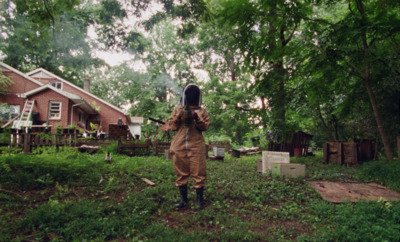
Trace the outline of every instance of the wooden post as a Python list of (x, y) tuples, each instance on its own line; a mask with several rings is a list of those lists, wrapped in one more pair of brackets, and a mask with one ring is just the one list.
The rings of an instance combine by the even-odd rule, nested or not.
[(344, 161), (343, 156), (343, 143), (341, 142), (337, 142), (338, 147), (338, 151), (337, 155), (338, 153), (338, 158), (341, 165), (343, 164), (343, 159)]
[(16, 135), (17, 147), (19, 148), (23, 146), (23, 134), (19, 133), (17, 134)]
[(56, 134), (55, 136), (55, 140), (56, 152), (59, 152), (59, 147), (61, 140), (60, 142), (61, 136), (61, 134)]
[(105, 158), (105, 160), (107, 163), (111, 163), (112, 161), (111, 157), (111, 153), (109, 152), (107, 152)]
[(121, 139), (118, 139), (117, 153), (121, 154), (121, 148), (122, 144)]
[(10, 136), (10, 146), (13, 146), (15, 142), (15, 138), (13, 133), (11, 133)]
[(169, 149), (165, 149), (164, 152), (165, 158), (166, 160), (170, 160), (171, 158), (170, 154), (170, 150)]
[(25, 154), (30, 154), (31, 143), (30, 134), (28, 133), (24, 133), (26, 134), (21, 134), (21, 137), (24, 137), (23, 146), (23, 150)]

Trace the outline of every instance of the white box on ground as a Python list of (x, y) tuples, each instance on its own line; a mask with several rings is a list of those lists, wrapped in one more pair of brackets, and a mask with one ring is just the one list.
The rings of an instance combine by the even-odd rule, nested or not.
[(224, 157), (225, 149), (223, 148), (213, 147), (213, 155), (217, 157)]
[(279, 163), (290, 163), (290, 153), (288, 152), (283, 152), (267, 151), (263, 151), (262, 154), (262, 173), (266, 173), (271, 171), (272, 169), (272, 164)]

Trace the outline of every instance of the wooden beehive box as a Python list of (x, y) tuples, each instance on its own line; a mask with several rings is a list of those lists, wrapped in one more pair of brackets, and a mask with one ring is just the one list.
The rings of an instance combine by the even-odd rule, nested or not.
[(225, 148), (226, 151), (229, 151), (230, 149), (230, 142), (228, 141), (209, 141), (208, 148), (211, 151), (213, 151), (213, 147), (221, 148)]
[(374, 140), (369, 140), (363, 139), (365, 140), (360, 140), (356, 142), (325, 142), (323, 150), (323, 158), (326, 163), (333, 163), (351, 165), (355, 165), (363, 162), (364, 161), (372, 160), (376, 154), (376, 144)]

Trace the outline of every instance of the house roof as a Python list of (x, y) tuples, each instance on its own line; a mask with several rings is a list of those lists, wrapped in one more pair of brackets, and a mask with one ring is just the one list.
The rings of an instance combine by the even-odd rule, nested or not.
[(0, 62), (0, 71), (8, 70), (13, 72), (21, 76), (22, 76), (28, 80), (40, 86), (43, 86), (44, 84), (38, 81), (26, 74), (6, 64), (2, 62)]
[(42, 78), (55, 78), (60, 81), (69, 85), (90, 96), (103, 103), (120, 112), (126, 114), (124, 111), (117, 107), (92, 94), (92, 93), (86, 91), (78, 86), (46, 70), (42, 68), (39, 68), (30, 72), (26, 73), (26, 75), (30, 76), (34, 76), (42, 72)]
[(47, 89), (51, 89), (52, 91), (56, 92), (61, 95), (66, 97), (72, 101), (87, 113), (90, 114), (97, 114), (98, 112), (89, 104), (82, 98), (74, 94), (65, 91), (59, 90), (61, 89), (56, 88), (49, 84), (48, 84), (37, 88), (21, 94), (19, 96), (23, 98), (27, 98), (32, 95), (36, 94), (43, 91)]

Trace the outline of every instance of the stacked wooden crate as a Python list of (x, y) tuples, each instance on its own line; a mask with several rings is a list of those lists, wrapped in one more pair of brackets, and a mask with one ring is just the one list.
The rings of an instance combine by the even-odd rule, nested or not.
[(325, 142), (323, 149), (323, 158), (326, 163), (333, 163), (349, 165), (354, 165), (362, 163), (362, 162), (371, 160), (376, 158), (376, 144), (375, 140), (369, 139), (364, 139), (362, 140), (358, 140), (354, 142)]

